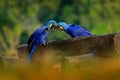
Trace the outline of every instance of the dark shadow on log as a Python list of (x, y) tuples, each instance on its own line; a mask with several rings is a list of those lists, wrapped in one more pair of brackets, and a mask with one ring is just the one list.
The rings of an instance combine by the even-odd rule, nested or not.
[[(34, 58), (38, 57), (38, 58), (43, 55), (48, 54), (52, 54), (59, 55), (64, 54), (66, 57), (71, 56), (76, 56), (80, 55), (87, 54), (91, 53), (98, 57), (103, 57), (118, 56), (120, 53), (120, 33), (113, 33), (115, 34), (102, 35), (98, 36), (84, 37), (73, 38), (65, 40), (57, 41), (48, 42), (47, 45), (48, 46), (39, 45), (35, 52)], [(21, 44), (18, 48), (19, 58), (22, 59), (26, 59), (27, 56), (24, 50), (26, 48), (26, 44), (22, 45)]]
[(0, 71), (3, 71), (3, 60), (1, 56), (0, 57)]

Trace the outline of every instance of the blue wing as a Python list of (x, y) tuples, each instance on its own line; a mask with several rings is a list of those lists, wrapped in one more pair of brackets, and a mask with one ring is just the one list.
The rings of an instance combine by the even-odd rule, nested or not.
[(35, 37), (33, 42), (32, 43), (30, 47), (29, 52), (30, 53), (28, 58), (27, 63), (29, 63), (32, 58), (33, 55), (39, 43), (45, 45), (46, 39), (48, 37), (49, 31), (47, 30), (45, 30), (39, 34), (35, 34), (38, 36)]
[(31, 47), (32, 44), (39, 35), (45, 30), (46, 30), (47, 26), (43, 26), (37, 29), (37, 30), (33, 32), (29, 39), (27, 43), (28, 44), (27, 49), (30, 47)]
[(73, 37), (88, 36), (91, 36), (92, 34), (92, 33), (83, 27), (78, 25), (72, 25), (74, 24), (71, 25), (70, 23), (68, 30), (67, 28), (67, 33)]
[(49, 32), (48, 30), (44, 30), (39, 37), (39, 43), (45, 45), (46, 45), (46, 39), (48, 38)]
[(31, 48), (29, 56), (27, 62), (28, 64), (32, 58), (33, 55), (38, 45), (37, 43), (33, 45), (32, 46), (32, 50)]

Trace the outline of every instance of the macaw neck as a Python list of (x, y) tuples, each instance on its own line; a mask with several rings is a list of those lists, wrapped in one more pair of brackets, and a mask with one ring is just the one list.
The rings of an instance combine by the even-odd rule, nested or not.
[(63, 30), (67, 30), (69, 27), (69, 25), (65, 23), (61, 26), (65, 29)]
[(49, 28), (50, 24), (48, 22), (46, 25), (47, 30), (50, 30), (50, 26)]

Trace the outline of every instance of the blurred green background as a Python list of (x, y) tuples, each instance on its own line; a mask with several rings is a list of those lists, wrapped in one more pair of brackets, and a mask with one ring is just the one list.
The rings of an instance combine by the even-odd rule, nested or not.
[[(56, 20), (57, 22), (62, 21), (64, 21), (68, 23), (73, 23), (81, 25), (89, 29), (93, 34), (98, 35), (112, 33), (116, 32), (120, 32), (120, 0), (0, 0), (0, 55), (2, 56), (8, 54), (12, 54), (17, 53), (17, 46), (20, 44), (22, 44), (26, 43), (31, 33), (34, 32), (35, 29), (43, 25), (47, 22), (52, 19)], [(57, 32), (52, 30), (49, 38), (49, 42), (51, 40), (58, 40), (68, 38), (70, 37), (65, 33), (63, 32)]]

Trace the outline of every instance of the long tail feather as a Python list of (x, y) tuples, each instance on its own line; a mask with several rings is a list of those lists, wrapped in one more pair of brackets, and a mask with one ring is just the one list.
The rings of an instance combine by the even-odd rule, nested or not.
[(34, 53), (36, 49), (38, 44), (34, 44), (34, 45), (31, 51), (30, 52), (29, 56), (27, 60), (27, 64), (30, 63), (31, 60)]

